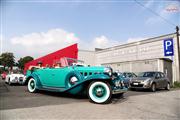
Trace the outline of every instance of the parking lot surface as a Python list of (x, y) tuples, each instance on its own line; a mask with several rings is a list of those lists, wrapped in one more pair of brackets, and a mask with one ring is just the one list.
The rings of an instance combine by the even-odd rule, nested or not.
[(129, 91), (125, 94), (123, 98), (119, 97), (113, 97), (112, 102), (109, 104), (102, 105), (90, 103), (86, 96), (75, 96), (59, 93), (49, 92), (45, 91), (41, 91), (35, 94), (28, 92), (26, 86), (21, 86), (17, 85), (9, 86), (5, 84), (3, 80), (0, 80), (0, 112), (1, 120), (10, 119), (70, 119), (151, 119), (176, 120), (180, 120), (180, 90), (173, 90), (169, 91), (161, 90), (154, 93), (147, 91)]

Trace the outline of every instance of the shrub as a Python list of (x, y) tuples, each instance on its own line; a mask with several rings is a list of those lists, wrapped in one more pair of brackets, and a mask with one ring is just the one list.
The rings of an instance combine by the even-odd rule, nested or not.
[(176, 88), (180, 88), (180, 82), (176, 81), (174, 82), (174, 86), (172, 87)]

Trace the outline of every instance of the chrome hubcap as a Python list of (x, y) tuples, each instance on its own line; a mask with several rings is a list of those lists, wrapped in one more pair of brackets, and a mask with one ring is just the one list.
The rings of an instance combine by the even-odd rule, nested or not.
[(94, 89), (94, 95), (98, 97), (103, 97), (105, 94), (105, 88), (101, 86), (96, 86)]
[(102, 90), (101, 88), (98, 88), (96, 91), (97, 96), (102, 96), (103, 91)]
[(30, 84), (31, 89), (34, 89), (35, 85), (33, 80)]

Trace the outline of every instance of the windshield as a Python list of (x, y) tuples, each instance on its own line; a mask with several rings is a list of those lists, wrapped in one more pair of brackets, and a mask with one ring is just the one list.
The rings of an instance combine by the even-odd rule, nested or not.
[(119, 76), (124, 78), (126, 77), (122, 74), (124, 73), (119, 72), (114, 72)]
[(75, 65), (80, 66), (84, 66), (84, 61), (79, 60), (71, 58), (67, 58), (68, 66), (71, 66)]
[[(84, 63), (84, 61), (79, 60), (71, 58), (70, 58), (65, 57), (61, 58), (59, 63), (61, 67), (74, 66), (86, 66)], [(56, 62), (57, 62), (57, 61), (56, 60)]]
[(140, 77), (154, 77), (155, 76), (155, 72), (143, 72), (138, 75)]
[(124, 72), (123, 75), (126, 79), (127, 78), (138, 77), (133, 73), (128, 73)]
[(21, 71), (19, 70), (13, 70), (9, 73), (14, 74), (21, 74)]

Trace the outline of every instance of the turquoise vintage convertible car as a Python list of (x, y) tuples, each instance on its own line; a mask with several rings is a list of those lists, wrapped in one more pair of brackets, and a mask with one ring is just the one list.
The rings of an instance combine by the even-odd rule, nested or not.
[(127, 89), (128, 88), (124, 87), (123, 80), (118, 77), (118, 75), (113, 74), (113, 72), (111, 68), (107, 67), (92, 67), (83, 65), (82, 62), (71, 58), (63, 58), (59, 61), (61, 62), (61, 67), (57, 68), (34, 68), (30, 70), (27, 71), (26, 79), (28, 90), (29, 92), (33, 93), (37, 91), (38, 90), (44, 90), (60, 92), (66, 92), (72, 94), (87, 93), (88, 96), (91, 101), (101, 104), (102, 103), (106, 103), (110, 102), (112, 94), (118, 94), (122, 95)]

